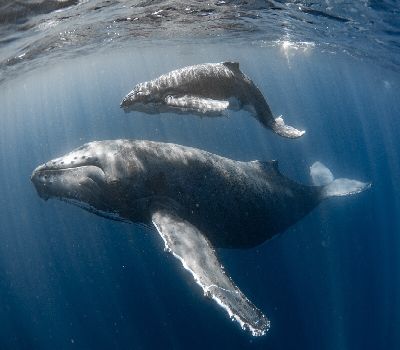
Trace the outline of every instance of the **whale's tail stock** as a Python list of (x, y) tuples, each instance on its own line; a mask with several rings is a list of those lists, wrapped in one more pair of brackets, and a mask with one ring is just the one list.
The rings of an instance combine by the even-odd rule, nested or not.
[(334, 179), (332, 172), (323, 164), (317, 161), (310, 168), (310, 173), (314, 186), (322, 186), (322, 198), (326, 198), (340, 196), (345, 196), (359, 193), (364, 191), (371, 187), (371, 183), (367, 183), (356, 180), (353, 180), (345, 178)]
[(278, 116), (280, 117), (275, 118), (275, 121), (272, 126), (273, 131), (279, 135), (288, 138), (296, 138), (300, 137), (305, 134), (305, 130), (299, 130), (291, 126), (285, 124), (283, 119), (282, 116)]

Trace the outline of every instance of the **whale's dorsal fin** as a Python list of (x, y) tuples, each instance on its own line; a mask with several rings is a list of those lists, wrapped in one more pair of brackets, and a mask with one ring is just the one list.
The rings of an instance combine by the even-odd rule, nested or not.
[(230, 317), (240, 323), (242, 329), (249, 329), (254, 336), (263, 335), (269, 329), (270, 323), (268, 319), (253, 305), (231, 280), (224, 270), (218, 260), (214, 250), (210, 243), (206, 238), (197, 228), (187, 221), (178, 216), (175, 211), (167, 208), (163, 206), (153, 212), (151, 220), (164, 241), (166, 250), (170, 251), (176, 258), (180, 260), (184, 268), (190, 272), (199, 286), (203, 289), (205, 295), (216, 301), (219, 305), (227, 311)]
[(230, 69), (234, 71), (240, 71), (239, 64), (238, 62), (223, 62), (222, 64)]
[(280, 173), (279, 169), (278, 160), (264, 161), (263, 161), (256, 160), (251, 162), (257, 165), (257, 166), (267, 172), (272, 170), (278, 173)]

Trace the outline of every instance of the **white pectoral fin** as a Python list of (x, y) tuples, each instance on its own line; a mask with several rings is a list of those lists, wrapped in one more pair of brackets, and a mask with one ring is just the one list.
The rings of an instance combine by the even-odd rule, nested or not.
[(217, 100), (187, 95), (182, 96), (167, 96), (164, 101), (166, 105), (172, 107), (179, 108), (185, 111), (192, 111), (198, 113), (204, 114), (211, 113), (215, 113), (219, 114), (229, 108), (229, 101), (221, 100)]
[(172, 211), (162, 209), (153, 213), (151, 220), (164, 241), (166, 249), (171, 252), (176, 258), (180, 260), (184, 268), (192, 274), (197, 284), (199, 284), (203, 290), (205, 295), (209, 296), (228, 312), (230, 317), (240, 323), (242, 329), (249, 329), (254, 337), (264, 335), (270, 326), (270, 322), (246, 297), (235, 285), (226, 273), (217, 258), (214, 250), (208, 241), (198, 229), (188, 222), (182, 219)]

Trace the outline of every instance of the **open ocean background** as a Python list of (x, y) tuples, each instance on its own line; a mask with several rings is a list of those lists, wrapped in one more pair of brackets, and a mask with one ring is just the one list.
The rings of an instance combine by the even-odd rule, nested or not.
[[(400, 3), (396, 1), (183, 1), (106, 1), (51, 0), (0, 1), (0, 349), (388, 349), (400, 349)], [(157, 233), (130, 225), (106, 220), (59, 201), (41, 201), (29, 179), (34, 167), (89, 141), (118, 138), (147, 139), (196, 147), (237, 160), (278, 160), (284, 175), (310, 185), (309, 166), (318, 159), (330, 168), (335, 176), (373, 182), (373, 188), (359, 195), (325, 201), (312, 213), (278, 237), (250, 250), (218, 250), (219, 258), (237, 285), (271, 320), (271, 328), (266, 336), (255, 338), (227, 318), (225, 312), (208, 300), (176, 259), (163, 251), (163, 243)], [(259, 86), (276, 116), (282, 114), (288, 124), (308, 130), (305, 136), (296, 140), (284, 139), (261, 127), (246, 111), (231, 112), (228, 118), (200, 118), (188, 115), (150, 115), (124, 112), (118, 107), (122, 98), (137, 83), (189, 64), (238, 60), (241, 70)]]

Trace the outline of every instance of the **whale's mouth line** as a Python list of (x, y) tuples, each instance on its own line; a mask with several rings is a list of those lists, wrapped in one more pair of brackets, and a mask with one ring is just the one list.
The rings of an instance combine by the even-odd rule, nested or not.
[(98, 209), (91, 205), (82, 201), (75, 199), (58, 196), (59, 197), (52, 197), (54, 198), (64, 202), (80, 208), (85, 210), (98, 216), (112, 220), (127, 223), (131, 223), (131, 221), (120, 216), (118, 212), (110, 210), (110, 211)]
[(121, 102), (120, 106), (124, 111), (126, 113), (134, 112), (138, 112), (150, 114), (156, 114), (158, 113), (158, 109), (161, 108), (166, 105), (161, 101), (157, 102), (158, 101), (139, 102), (129, 103), (132, 102), (128, 100), (126, 101)]
[(43, 175), (47, 173), (52, 173), (63, 172), (76, 169), (93, 167), (98, 168), (105, 176), (105, 173), (102, 167), (96, 164), (86, 164), (84, 165), (79, 164), (75, 165), (71, 165), (66, 167), (54, 167), (43, 165), (42, 166), (43, 168), (38, 169), (33, 172), (32, 177), (36, 174)]

